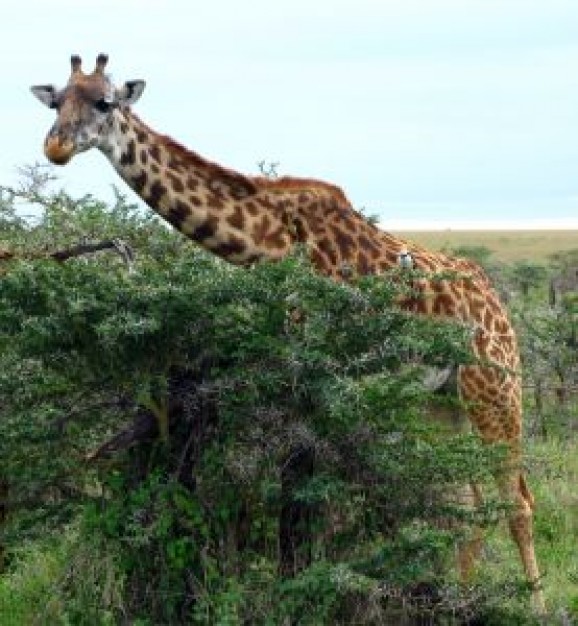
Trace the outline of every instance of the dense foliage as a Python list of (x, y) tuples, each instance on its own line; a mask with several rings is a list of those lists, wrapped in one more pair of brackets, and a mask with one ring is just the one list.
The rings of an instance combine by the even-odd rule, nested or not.
[[(500, 460), (500, 450), (484, 450), (471, 434), (449, 435), (425, 417), (427, 407), (456, 408), (452, 397), (433, 395), (423, 384), (425, 369), (470, 360), (465, 328), (406, 315), (395, 307), (395, 298), (408, 287), (407, 273), (337, 285), (313, 273), (301, 251), (282, 262), (239, 270), (205, 254), (118, 196), (112, 207), (90, 197), (74, 200), (61, 191), (52, 195), (36, 184), (19, 191), (4, 190), (0, 199), (3, 245), (22, 257), (4, 261), (0, 292), (0, 475), (9, 513), (2, 527), (6, 566), (1, 623), (86, 624), (395, 624), (415, 620), (485, 619), (488, 624), (528, 618), (503, 608), (504, 593), (528, 597), (527, 590), (457, 586), (453, 564), (454, 543), (474, 524), (491, 525), (504, 508), (489, 497), (484, 508), (476, 513), (451, 496), (459, 485), (473, 481), (487, 483)], [(135, 258), (129, 262), (110, 251), (58, 262), (45, 254), (83, 242), (117, 238), (129, 245)], [(24, 220), (14, 208), (21, 200), (36, 208), (36, 220)]]

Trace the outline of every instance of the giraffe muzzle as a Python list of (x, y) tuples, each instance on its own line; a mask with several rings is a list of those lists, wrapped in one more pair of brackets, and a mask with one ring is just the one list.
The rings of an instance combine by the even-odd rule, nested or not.
[(47, 138), (44, 147), (44, 152), (46, 157), (53, 163), (59, 165), (64, 165), (70, 160), (74, 152), (74, 144), (71, 140), (67, 139), (62, 140), (59, 136), (51, 136)]

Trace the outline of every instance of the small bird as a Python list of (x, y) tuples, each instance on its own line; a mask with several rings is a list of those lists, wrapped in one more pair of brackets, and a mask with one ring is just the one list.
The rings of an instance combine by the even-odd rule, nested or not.
[(412, 269), (414, 264), (412, 254), (406, 249), (402, 249), (398, 255), (398, 263), (401, 268), (406, 269)]

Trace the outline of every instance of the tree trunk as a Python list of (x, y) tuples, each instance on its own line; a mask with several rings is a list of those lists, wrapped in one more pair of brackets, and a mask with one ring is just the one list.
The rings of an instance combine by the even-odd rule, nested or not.
[(308, 566), (312, 559), (312, 526), (314, 505), (295, 500), (295, 491), (304, 485), (312, 475), (314, 464), (314, 452), (311, 447), (299, 446), (292, 450), (282, 469), (281, 476), (281, 491), (282, 505), (279, 524), (280, 571), (283, 576), (293, 576)]

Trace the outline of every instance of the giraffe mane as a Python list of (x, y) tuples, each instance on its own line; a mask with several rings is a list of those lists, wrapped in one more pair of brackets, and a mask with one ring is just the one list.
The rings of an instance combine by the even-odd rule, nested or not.
[(231, 193), (235, 197), (241, 197), (253, 195), (258, 191), (257, 185), (247, 176), (234, 170), (227, 168), (205, 158), (176, 141), (168, 136), (161, 136), (161, 142), (171, 153), (179, 156), (185, 164), (190, 163), (194, 169), (202, 169), (208, 173), (207, 177), (210, 182), (217, 182), (229, 188)]
[(177, 159), (181, 160), (184, 166), (190, 164), (193, 169), (201, 169), (209, 173), (207, 176), (208, 180), (218, 182), (230, 188), (232, 194), (236, 197), (254, 195), (258, 190), (256, 183), (249, 177), (205, 158), (200, 155), (169, 136), (160, 134), (153, 130), (136, 115), (132, 110), (126, 109), (125, 112), (135, 119), (141, 126), (145, 128), (150, 135), (155, 137), (159, 144), (162, 146)]
[(341, 188), (337, 186), (327, 182), (312, 178), (305, 178), (285, 176), (278, 178), (269, 178), (260, 176), (251, 178), (262, 189), (281, 193), (285, 191), (314, 190), (319, 190), (327, 192), (335, 198), (340, 204), (349, 205), (349, 201)]
[(165, 147), (167, 151), (179, 158), (185, 165), (190, 163), (193, 169), (201, 168), (208, 173), (208, 179), (229, 187), (233, 196), (238, 197), (254, 195), (262, 190), (277, 193), (282, 193), (288, 191), (312, 191), (319, 190), (333, 196), (339, 204), (349, 206), (349, 201), (341, 188), (330, 183), (316, 179), (285, 176), (278, 178), (270, 178), (263, 176), (254, 176), (246, 175), (207, 159), (169, 136), (160, 134), (153, 130), (145, 123), (131, 110), (127, 108), (125, 111), (158, 140), (159, 144)]

